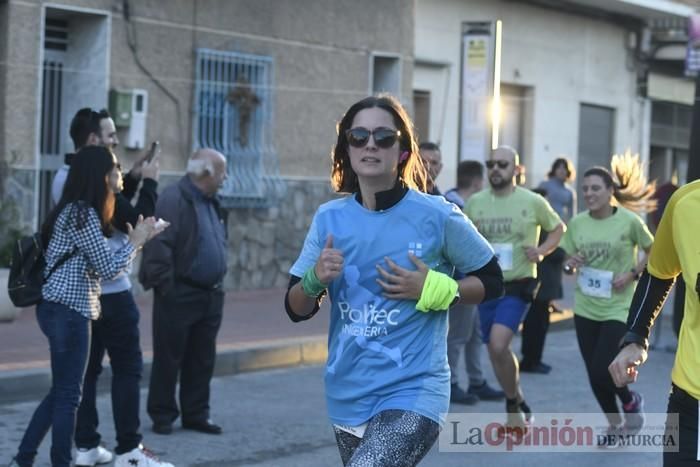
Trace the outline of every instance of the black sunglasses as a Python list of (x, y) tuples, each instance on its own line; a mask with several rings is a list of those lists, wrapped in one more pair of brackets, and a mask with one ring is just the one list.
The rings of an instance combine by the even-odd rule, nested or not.
[(492, 169), (498, 166), (498, 168), (502, 169), (506, 169), (510, 164), (510, 162), (501, 160), (497, 161), (488, 160), (485, 164), (488, 169)]
[(357, 148), (363, 148), (368, 144), (370, 136), (373, 136), (375, 144), (380, 148), (386, 149), (391, 147), (395, 144), (401, 133), (399, 130), (389, 128), (381, 127), (372, 130), (362, 127), (357, 127), (346, 130), (346, 137), (350, 146)]

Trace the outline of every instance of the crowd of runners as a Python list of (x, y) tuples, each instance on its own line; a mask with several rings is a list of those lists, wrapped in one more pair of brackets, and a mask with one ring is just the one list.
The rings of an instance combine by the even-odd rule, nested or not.
[[(435, 182), (442, 165), (439, 146), (425, 142), (418, 145), (405, 109), (393, 97), (368, 97), (351, 106), (339, 124), (332, 159), (332, 185), (337, 192), (349, 195), (318, 207), (299, 257), (293, 266), (284, 308), (293, 322), (313, 318), (326, 294), (330, 298), (329, 355), (325, 380), (328, 410), (344, 466), (410, 466), (418, 464), (437, 438), (450, 402), (472, 404), (481, 399), (505, 399), (505, 436), (510, 431), (526, 432), (538, 408), (528, 405), (519, 380), (520, 371), (547, 374), (552, 368), (541, 360), (550, 311), (557, 311), (554, 300), (562, 296), (562, 272), (576, 275), (574, 319), (578, 344), (592, 393), (609, 424), (598, 442), (600, 448), (615, 448), (621, 436), (638, 433), (645, 424), (643, 395), (629, 388), (647, 355), (649, 330), (677, 276), (692, 284), (686, 296), (686, 314), (681, 329), (668, 412), (680, 412), (680, 450), (663, 454), (665, 466), (696, 465), (698, 458), (698, 417), (700, 342), (698, 335), (697, 242), (692, 236), (700, 195), (700, 183), (691, 183), (674, 195), (659, 226), (657, 244), (641, 216), (656, 209), (655, 183), (648, 183), (638, 155), (613, 155), (610, 167), (591, 166), (583, 174), (580, 193), (586, 210), (577, 214), (573, 165), (565, 157), (554, 160), (548, 179), (532, 192), (521, 186), (525, 172), (516, 149), (504, 146), (492, 150), (485, 164), (488, 186), (482, 187), (484, 168), (478, 161), (462, 161), (458, 168), (458, 186), (442, 195)], [(501, 390), (490, 387), (482, 375), (478, 352), (484, 343)], [(465, 390), (458, 386), (459, 354), (464, 352), (470, 387)], [(522, 361), (510, 347), (524, 319)]]

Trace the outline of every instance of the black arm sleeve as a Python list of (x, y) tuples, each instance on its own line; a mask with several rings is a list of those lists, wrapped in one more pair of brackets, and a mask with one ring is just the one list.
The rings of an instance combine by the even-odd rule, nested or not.
[(323, 299), (327, 291), (325, 290), (317, 297), (315, 306), (309, 315), (301, 316), (293, 312), (289, 303), (289, 293), (291, 288), (296, 284), (301, 281), (300, 277), (294, 275), (290, 275), (290, 278), (287, 291), (285, 295), (285, 310), (290, 319), (294, 322), (299, 322), (307, 320), (313, 317), (319, 310)]
[(479, 269), (466, 274), (468, 276), (475, 276), (482, 282), (485, 292), (482, 302), (499, 298), (504, 295), (504, 281), (502, 271), (495, 256), (494, 255), (486, 265)]
[(124, 175), (123, 180), (124, 187), (121, 193), (127, 200), (131, 201), (135, 195), (139, 184), (141, 179), (135, 176), (130, 172), (129, 172)]
[(637, 285), (630, 308), (628, 316), (627, 325), (628, 331), (644, 339), (648, 339), (653, 325), (656, 318), (660, 313), (666, 299), (676, 279), (670, 279), (666, 280), (657, 278), (653, 276), (645, 269)]
[(157, 182), (151, 179), (144, 179), (136, 206), (132, 206), (129, 200), (121, 193), (116, 195), (113, 223), (114, 227), (123, 232), (127, 232), (126, 224), (128, 221), (133, 227), (136, 223), (140, 214), (146, 217), (153, 216), (155, 212), (155, 207), (157, 199)]

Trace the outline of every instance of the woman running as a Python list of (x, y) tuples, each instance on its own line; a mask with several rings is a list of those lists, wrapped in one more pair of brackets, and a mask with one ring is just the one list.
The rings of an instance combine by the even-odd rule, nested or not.
[[(332, 303), (325, 379), (327, 406), (344, 466), (416, 466), (436, 440), (449, 407), (450, 375), (446, 354), (447, 310), (453, 302), (478, 303), (502, 294), (502, 276), (492, 249), (461, 211), (442, 198), (425, 194), (425, 175), (409, 118), (401, 104), (391, 96), (368, 97), (352, 105), (337, 126), (337, 139), (332, 156), (332, 183), (335, 191), (351, 195), (321, 205), (315, 214), (299, 257), (291, 269), (290, 287), (285, 300), (286, 312), (294, 322), (313, 317), (326, 290)], [(450, 277), (454, 268), (467, 275), (457, 282)]]
[[(634, 291), (634, 284), (644, 270), (647, 256), (654, 238), (640, 217), (632, 211), (653, 211), (654, 203), (650, 198), (654, 191), (654, 184), (648, 184), (638, 157), (628, 153), (623, 156), (613, 156), (611, 164), (612, 173), (603, 167), (592, 167), (585, 172), (582, 183), (582, 193), (588, 210), (572, 218), (561, 246), (568, 255), (566, 266), (567, 270), (577, 270), (577, 285), (575, 294), (574, 319), (578, 342), (594, 395), (608, 420), (609, 426), (599, 444), (603, 447), (615, 448), (618, 444), (619, 435), (637, 433), (644, 424), (643, 399), (640, 393), (629, 390), (627, 386), (616, 388), (607, 369), (618, 352), (620, 342), (626, 331), (627, 315)], [(624, 425), (615, 397), (620, 399), (624, 414)], [(638, 261), (638, 250), (641, 248), (645, 252)]]

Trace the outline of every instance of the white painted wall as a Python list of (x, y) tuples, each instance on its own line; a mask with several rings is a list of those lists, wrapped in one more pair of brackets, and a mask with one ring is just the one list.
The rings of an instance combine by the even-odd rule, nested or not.
[[(415, 47), (416, 61), (427, 60), (450, 63), (452, 70), (445, 107), (438, 97), (445, 80), (418, 63), (414, 71), (415, 89), (437, 89), (431, 116), (431, 139), (441, 139), (444, 165), (438, 184), (443, 190), (454, 186), (457, 160), (459, 80), (461, 23), (465, 21), (503, 20), (502, 83), (532, 87), (530, 110), (533, 121), (526, 123), (525, 147), (519, 148), (528, 167), (528, 185), (535, 185), (545, 178), (552, 161), (560, 155), (567, 155), (577, 164), (579, 105), (585, 103), (614, 108), (616, 116), (613, 147), (617, 153), (629, 148), (647, 157), (647, 148), (643, 136), (643, 100), (636, 97), (635, 72), (627, 67), (631, 62), (625, 49), (628, 37), (627, 31), (613, 24), (518, 3), (494, 0), (416, 0)], [(446, 114), (444, 128), (439, 128), (443, 107)]]

